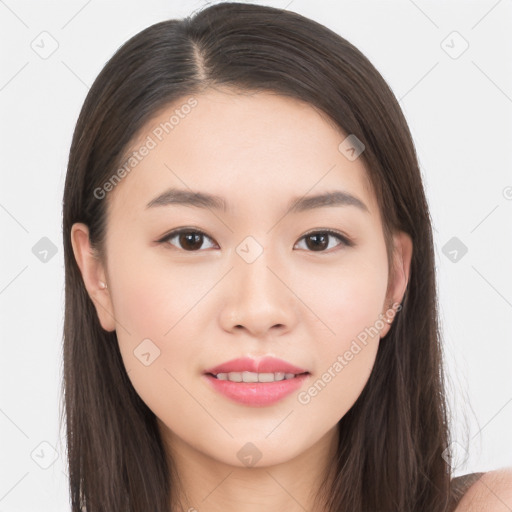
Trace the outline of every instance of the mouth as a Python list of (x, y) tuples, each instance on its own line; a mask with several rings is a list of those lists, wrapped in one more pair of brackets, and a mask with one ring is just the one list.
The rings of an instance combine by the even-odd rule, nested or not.
[(267, 356), (262, 358), (244, 357), (231, 360), (209, 369), (203, 372), (203, 377), (212, 390), (233, 401), (247, 406), (266, 406), (276, 403), (300, 388), (311, 376), (310, 372), (281, 359), (271, 356)]

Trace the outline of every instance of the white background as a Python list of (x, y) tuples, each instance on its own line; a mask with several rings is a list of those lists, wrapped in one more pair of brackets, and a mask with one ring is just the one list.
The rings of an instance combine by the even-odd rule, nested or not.
[[(512, 466), (512, 156), (510, 150), (512, 139), (512, 1), (333, 1), (277, 0), (259, 3), (296, 11), (329, 27), (358, 47), (380, 71), (399, 99), (414, 137), (434, 222), (440, 306), (454, 439), (459, 442), (456, 474)], [(68, 153), (73, 129), (87, 90), (109, 57), (129, 38), (149, 25), (166, 19), (186, 16), (206, 4), (199, 1), (126, 0), (122, 2), (91, 0), (32, 1), (0, 0), (1, 65), (0, 70), (1, 163), (0, 220), (2, 243), (0, 273), (1, 348), (0, 421), (1, 444), (0, 511), (69, 511), (63, 433), (59, 432), (64, 270), (61, 225), (61, 202)], [(56, 51), (44, 60), (30, 46), (37, 44), (44, 30), (59, 43)], [(454, 236), (466, 245), (469, 251), (455, 263), (442, 253), (442, 247)], [(50, 238), (58, 252), (43, 264), (31, 250), (42, 237)], [(454, 31), (467, 41), (469, 48), (457, 58), (452, 58), (464, 42)], [(54, 448), (58, 459), (46, 469), (40, 467), (51, 463)], [(461, 447), (469, 443), (468, 455)]]

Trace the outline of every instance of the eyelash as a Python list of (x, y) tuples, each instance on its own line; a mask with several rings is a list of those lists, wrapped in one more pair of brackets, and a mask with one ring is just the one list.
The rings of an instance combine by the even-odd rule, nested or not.
[[(354, 246), (354, 242), (347, 237), (336, 231), (328, 229), (321, 230), (317, 230), (309, 232), (302, 236), (299, 241), (310, 236), (315, 235), (322, 234), (331, 236), (337, 239), (341, 242), (339, 245), (350, 247)], [(172, 231), (156, 242), (171, 245), (169, 241), (177, 236), (184, 233), (191, 234), (200, 234), (213, 241), (214, 240), (201, 230), (193, 228), (181, 228)], [(308, 252), (325, 252), (329, 253), (333, 251), (332, 247), (331, 249), (318, 251), (308, 250)], [(201, 252), (201, 250), (187, 250), (177, 248), (182, 251), (186, 252)]]

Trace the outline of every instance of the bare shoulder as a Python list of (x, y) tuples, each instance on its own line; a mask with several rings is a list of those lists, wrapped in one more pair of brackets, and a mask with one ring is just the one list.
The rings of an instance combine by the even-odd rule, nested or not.
[(469, 488), (457, 506), (454, 512), (508, 512), (512, 511), (512, 467), (492, 471), (485, 473), (474, 483)]

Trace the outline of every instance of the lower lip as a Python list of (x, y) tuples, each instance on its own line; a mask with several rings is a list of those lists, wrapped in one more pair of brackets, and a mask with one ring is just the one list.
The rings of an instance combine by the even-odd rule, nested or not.
[(234, 382), (226, 380), (220, 380), (208, 374), (204, 375), (209, 383), (216, 391), (233, 400), (244, 405), (255, 406), (265, 406), (273, 404), (279, 401), (300, 388), (305, 381), (311, 376), (308, 372), (297, 376), (291, 379), (287, 379), (279, 381), (263, 383), (256, 383)]

